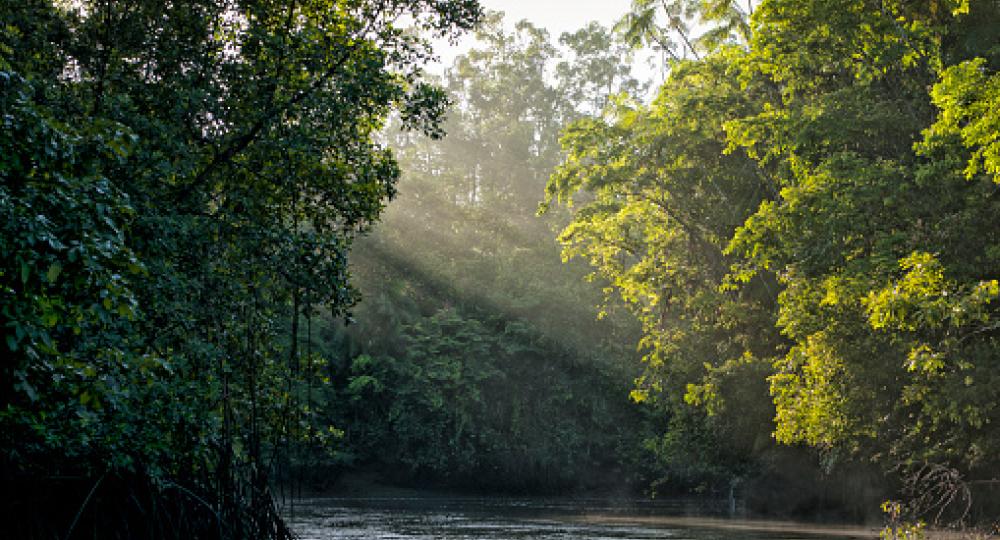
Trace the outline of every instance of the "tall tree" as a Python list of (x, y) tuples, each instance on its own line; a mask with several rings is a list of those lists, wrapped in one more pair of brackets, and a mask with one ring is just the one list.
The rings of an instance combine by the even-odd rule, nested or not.
[[(829, 466), (845, 459), (872, 459), (900, 475), (914, 516), (963, 521), (977, 503), (985, 516), (997, 475), (994, 396), (996, 336), (996, 131), (997, 7), (995, 2), (901, 2), (770, 0), (751, 8), (749, 41), (683, 62), (680, 53), (654, 107), (624, 107), (606, 121), (583, 121), (569, 128), (563, 140), (570, 154), (550, 180), (548, 196), (570, 202), (577, 189), (592, 194), (561, 236), (569, 254), (583, 256), (612, 282), (643, 322), (652, 384), (638, 393), (712, 406), (729, 401), (723, 376), (733, 366), (757, 366), (754, 377), (766, 377), (775, 408), (774, 435), (780, 443), (814, 446)], [(626, 29), (641, 31), (661, 7), (679, 17), (695, 4), (637, 3)], [(716, 17), (714, 8), (736, 10), (733, 3), (703, 3), (704, 20)]]
[[(428, 38), (469, 29), (480, 15), (476, 1), (294, 2), (286, 4), (200, 0), (173, 3), (97, 1), (68, 4), (33, 1), (0, 5), (3, 22), (4, 114), (16, 123), (18, 138), (4, 136), (3, 189), (11, 225), (5, 231), (4, 307), (6, 348), (14, 359), (4, 367), (16, 382), (4, 391), (4, 473), (23, 485), (41, 473), (90, 478), (98, 495), (85, 518), (111, 528), (130, 525), (101, 517), (100, 504), (115, 504), (116, 486), (141, 485), (141, 498), (123, 499), (125, 521), (144, 512), (142, 498), (166, 501), (146, 526), (153, 537), (179, 506), (196, 508), (188, 522), (192, 533), (244, 538), (286, 536), (268, 493), (267, 473), (273, 452), (289, 439), (312, 433), (299, 427), (297, 387), (306, 375), (298, 343), (299, 315), (324, 305), (339, 314), (355, 300), (348, 281), (347, 252), (354, 237), (368, 227), (394, 192), (398, 169), (391, 153), (373, 138), (391, 111), (398, 111), (406, 127), (438, 135), (445, 94), (421, 81), (421, 65), (431, 54)], [(25, 519), (16, 536), (46, 535), (61, 522)], [(36, 517), (29, 498), (15, 506)], [(45, 214), (25, 214), (29, 203)], [(63, 221), (81, 215), (80, 224)]]
[[(914, 514), (926, 519), (964, 519), (973, 501), (975, 489), (994, 482), (999, 468), (994, 458), (997, 440), (988, 426), (995, 421), (994, 395), (996, 336), (996, 187), (983, 161), (995, 136), (989, 115), (963, 135), (955, 129), (951, 96), (973, 65), (984, 70), (971, 78), (987, 84), (967, 102), (974, 108), (990, 100), (988, 65), (997, 66), (996, 34), (974, 44), (959, 37), (994, 25), (1000, 12), (992, 2), (922, 4), (849, 2), (841, 3), (775, 2), (762, 4), (751, 69), (767, 75), (783, 90), (780, 104), (758, 116), (732, 123), (734, 139), (770, 165), (782, 188), (778, 199), (762, 206), (733, 239), (732, 251), (744, 254), (751, 268), (775, 270), (784, 282), (779, 326), (795, 344), (770, 380), (778, 411), (776, 434), (779, 440), (860, 452), (904, 473)], [(948, 64), (980, 53), (982, 58), (953, 66)]]
[[(605, 474), (622, 455), (620, 440), (636, 440), (641, 418), (626, 399), (633, 368), (621, 359), (631, 357), (632, 328), (619, 318), (595, 321), (595, 306), (601, 299), (599, 286), (580, 281), (584, 268), (563, 266), (551, 235), (565, 215), (555, 212), (541, 218), (535, 214), (549, 172), (559, 159), (558, 134), (563, 123), (604, 106), (604, 91), (616, 92), (639, 87), (615, 53), (622, 50), (606, 29), (594, 24), (561, 40), (572, 49), (564, 59), (545, 31), (524, 21), (509, 27), (499, 14), (489, 14), (479, 28), (477, 45), (444, 73), (443, 82), (456, 106), (445, 125), (449, 135), (439, 142), (401, 131), (387, 133), (405, 168), (398, 198), (372, 236), (357, 244), (353, 255), (363, 294), (378, 301), (364, 304), (356, 312), (357, 325), (347, 330), (351, 361), (338, 365), (334, 378), (347, 386), (332, 403), (363, 419), (347, 430), (347, 443), (365, 460), (399, 472), (398, 482), (416, 479), (493, 489), (550, 490), (623, 481)], [(372, 395), (373, 403), (351, 397)]]
[[(729, 47), (698, 62), (678, 63), (650, 108), (623, 102), (605, 118), (581, 120), (567, 129), (562, 140), (568, 155), (549, 180), (548, 201), (560, 200), (573, 208), (581, 190), (588, 195), (560, 236), (565, 257), (584, 257), (642, 323), (646, 371), (633, 397), (658, 402), (674, 426), (659, 449), (674, 464), (667, 474), (690, 482), (723, 485), (749, 472), (751, 451), (767, 442), (771, 412), (761, 378), (784, 341), (773, 331), (775, 282), (766, 277), (741, 290), (723, 290), (732, 259), (723, 252), (730, 237), (774, 187), (743, 152), (726, 153), (724, 122), (754, 111), (769, 89), (756, 83), (744, 89), (731, 75), (742, 53)], [(690, 446), (699, 439), (705, 446), (701, 455), (715, 455), (717, 460), (701, 460), (701, 470)], [(693, 414), (690, 402), (705, 402), (715, 417)], [(713, 424), (708, 438), (695, 435), (701, 421)]]

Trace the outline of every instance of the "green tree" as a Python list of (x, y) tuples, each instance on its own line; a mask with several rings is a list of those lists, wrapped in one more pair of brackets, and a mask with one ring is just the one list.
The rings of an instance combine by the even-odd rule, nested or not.
[(622, 36), (628, 44), (636, 48), (646, 46), (659, 50), (672, 61), (691, 59), (700, 60), (702, 55), (727, 44), (747, 45), (751, 37), (750, 21), (759, 2), (751, 0), (632, 0), (630, 10), (616, 23), (614, 30)]
[[(397, 111), (404, 126), (438, 136), (446, 99), (441, 91), (421, 81), (421, 66), (431, 54), (428, 38), (470, 29), (480, 14), (475, 1), (297, 2), (281, 5), (257, 1), (103, 2), (54, 3), (34, 1), (1, 4), (4, 119), (11, 129), (3, 132), (4, 262), (5, 347), (14, 358), (5, 367), (3, 472), (25, 485), (42, 474), (77, 475), (93, 483), (93, 503), (76, 516), (114, 530), (143, 512), (143, 499), (161, 510), (141, 527), (155, 538), (166, 534), (159, 525), (168, 521), (189, 527), (190, 534), (256, 538), (288, 536), (273, 507), (267, 479), (275, 454), (290, 441), (324, 433), (306, 414), (314, 358), (300, 348), (300, 318), (321, 305), (340, 315), (356, 300), (348, 281), (347, 253), (352, 240), (370, 226), (393, 193), (399, 170), (391, 154), (375, 138), (391, 111)], [(28, 499), (20, 536), (65, 536), (60, 520), (44, 521)], [(139, 496), (121, 499), (123, 522), (108, 519), (100, 509), (131, 489)]]
[[(725, 436), (725, 428), (712, 427), (742, 395), (759, 404), (748, 382), (767, 378), (775, 408), (774, 434), (780, 443), (816, 447), (828, 467), (850, 459), (873, 459), (901, 475), (915, 515), (963, 519), (976, 491), (996, 481), (994, 397), (996, 334), (996, 122), (997, 10), (994, 2), (899, 2), (771, 0), (744, 10), (753, 14), (741, 33), (727, 28), (717, 9), (737, 14), (735, 3), (638, 3), (620, 26), (637, 39), (676, 31), (689, 51), (697, 50), (682, 24), (701, 11), (702, 21), (715, 20), (722, 35), (746, 37), (744, 45), (707, 47), (704, 56), (684, 62), (679, 53), (657, 101), (649, 108), (623, 102), (612, 117), (575, 123), (563, 136), (568, 155), (549, 182), (548, 197), (570, 203), (578, 189), (589, 193), (562, 237), (568, 255), (586, 257), (643, 322), (648, 371), (636, 397), (674, 401), (664, 414), (685, 419), (679, 400), (705, 405), (712, 437)], [(664, 450), (678, 462), (690, 450), (667, 436)], [(749, 366), (738, 384), (725, 384), (737, 366)], [(669, 17), (667, 23), (655, 23), (659, 8)], [(768, 431), (770, 422), (760, 419), (751, 424)]]
[[(378, 410), (363, 398), (343, 407), (344, 391), (332, 403), (333, 416), (362, 417), (347, 424), (345, 444), (355, 449), (359, 465), (400, 472), (393, 480), (433, 482), (495, 490), (553, 490), (601, 483), (605, 468), (624, 456), (622, 440), (635, 440), (641, 418), (626, 398), (634, 368), (620, 359), (632, 357), (633, 327), (620, 317), (595, 321), (595, 306), (602, 299), (599, 286), (582, 282), (582, 266), (563, 266), (552, 236), (564, 213), (536, 216), (537, 205), (549, 172), (559, 159), (558, 134), (562, 123), (604, 106), (607, 91), (617, 92), (639, 87), (615, 53), (623, 51), (598, 24), (562, 37), (570, 55), (562, 59), (546, 32), (524, 21), (505, 29), (500, 14), (491, 14), (478, 29), (479, 44), (445, 73), (442, 82), (456, 106), (444, 127), (450, 135), (440, 142), (398, 130), (385, 134), (397, 150), (404, 171), (399, 196), (372, 235), (357, 244), (352, 255), (360, 289), (368, 298), (355, 313), (357, 324), (328, 340), (348, 358), (333, 364), (334, 381), (352, 377), (369, 392), (380, 387)], [(439, 384), (427, 374), (443, 364), (462, 376)], [(432, 407), (437, 388), (450, 388), (454, 398)], [(351, 366), (361, 363), (370, 370), (356, 375)], [(392, 411), (402, 411), (398, 421), (386, 422)], [(468, 333), (476, 339), (449, 340)]]
[[(733, 144), (746, 149), (776, 178), (781, 194), (763, 205), (735, 235), (729, 250), (746, 258), (734, 275), (745, 279), (759, 271), (775, 272), (783, 282), (778, 327), (795, 343), (770, 380), (777, 410), (776, 437), (786, 443), (805, 442), (833, 453), (844, 450), (881, 461), (888, 468), (903, 472), (914, 514), (930, 519), (965, 518), (976, 485), (996, 478), (995, 439), (988, 426), (995, 421), (994, 396), (996, 281), (996, 200), (988, 162), (994, 134), (990, 114), (961, 121), (962, 107), (980, 108), (991, 99), (989, 62), (996, 62), (995, 35), (985, 38), (979, 25), (998, 20), (996, 6), (989, 2), (883, 3), (879, 2), (764, 2), (757, 15), (749, 72), (772, 80), (782, 97), (756, 116), (733, 120), (728, 126)], [(953, 97), (970, 78), (984, 84), (958, 106)], [(948, 63), (982, 53), (984, 58), (952, 66)], [(979, 34), (975, 43), (963, 39), (966, 31)], [(974, 76), (968, 69), (976, 64), (984, 69)], [(926, 89), (942, 78), (929, 95)]]
[[(733, 476), (749, 474), (751, 451), (768, 441), (770, 409), (765, 388), (760, 382), (772, 357), (781, 350), (783, 342), (773, 330), (773, 280), (763, 277), (741, 291), (721, 290), (733, 259), (723, 253), (728, 239), (774, 187), (743, 152), (726, 153), (724, 122), (752, 112), (767, 89), (757, 84), (744, 89), (732, 75), (743, 53), (727, 47), (699, 62), (678, 63), (650, 108), (623, 102), (605, 118), (580, 120), (565, 131), (562, 141), (568, 155), (550, 179), (546, 197), (575, 207), (573, 220), (560, 235), (565, 257), (584, 257), (642, 323), (646, 371), (633, 395), (636, 400), (657, 402), (672, 424), (664, 440), (656, 444), (669, 463), (668, 479), (726, 487)], [(697, 472), (679, 464), (684, 453), (693, 464), (696, 453), (676, 446), (702, 440), (706, 452), (720, 457)], [(714, 416), (694, 413), (689, 403), (705, 403)], [(579, 209), (574, 204), (580, 190), (588, 193)]]

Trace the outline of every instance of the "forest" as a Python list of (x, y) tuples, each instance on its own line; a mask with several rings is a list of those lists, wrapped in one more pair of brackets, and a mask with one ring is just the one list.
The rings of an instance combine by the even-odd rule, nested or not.
[[(292, 539), (283, 513), (298, 493), (336, 493), (342, 479), (364, 477), (391, 486), (493, 495), (738, 498), (754, 516), (887, 523), (890, 538), (918, 538), (925, 526), (1000, 533), (1000, 0), (636, 0), (615, 20), (597, 21), (557, 36), (527, 20), (513, 21), (473, 0), (0, 0), (0, 314), (0, 537), (18, 539), (121, 538)], [(475, 43), (439, 73), (432, 69), (435, 43), (464, 36)], [(656, 81), (645, 80), (637, 66), (650, 51), (659, 59)]]

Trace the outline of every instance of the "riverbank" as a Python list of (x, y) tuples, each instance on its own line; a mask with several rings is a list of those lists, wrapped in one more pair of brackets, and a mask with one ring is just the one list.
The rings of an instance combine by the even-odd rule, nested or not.
[(742, 519), (707, 517), (677, 516), (621, 516), (605, 514), (589, 514), (571, 519), (577, 523), (597, 524), (647, 525), (661, 527), (704, 528), (722, 530), (775, 533), (802, 535), (831, 536), (842, 538), (870, 539), (879, 537), (880, 528), (846, 525), (828, 525), (789, 521)]
[[(791, 521), (679, 516), (622, 516), (607, 514), (589, 514), (571, 519), (576, 523), (595, 524), (647, 525), (661, 527), (703, 528), (723, 530), (788, 534), (861, 539), (869, 539), (880, 538), (882, 529), (875, 527), (844, 525), (814, 524), (806, 522)], [(1000, 535), (973, 531), (962, 531), (935, 529), (929, 529), (924, 532), (923, 540), (1000, 540)]]

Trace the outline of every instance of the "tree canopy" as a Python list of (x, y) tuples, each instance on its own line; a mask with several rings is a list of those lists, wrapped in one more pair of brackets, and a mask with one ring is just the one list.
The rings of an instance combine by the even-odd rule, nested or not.
[[(0, 311), (0, 506), (24, 519), (0, 524), (1, 536), (66, 539), (87, 528), (109, 537), (290, 539), (272, 493), (308, 476), (320, 487), (346, 470), (374, 470), (400, 484), (528, 493), (612, 489), (741, 496), (753, 510), (774, 513), (835, 512), (857, 519), (888, 495), (890, 517), (962, 525), (995, 521), (1000, 492), (1000, 4), (995, 0), (635, 0), (617, 24), (595, 22), (557, 37), (525, 20), (510, 25), (472, 0), (298, 0), (0, 1)], [(438, 77), (425, 74), (435, 40), (474, 31), (477, 43)], [(650, 103), (629, 62), (642, 46), (667, 57), (664, 81)]]
[[(665, 400), (678, 415), (686, 403), (702, 406), (716, 434), (737, 422), (742, 435), (772, 433), (776, 443), (814, 447), (830, 467), (851, 459), (872, 460), (901, 476), (913, 516), (963, 522), (975, 507), (982, 518), (998, 475), (996, 425), (997, 277), (997, 126), (998, 8), (995, 2), (900, 2), (772, 0), (744, 10), (743, 23), (730, 25), (717, 9), (737, 10), (736, 4), (636, 2), (620, 26), (628, 36), (677, 36), (692, 54), (677, 54), (657, 99), (649, 107), (623, 102), (602, 118), (578, 121), (565, 131), (562, 142), (567, 155), (550, 179), (546, 198), (574, 207), (574, 219), (560, 236), (566, 256), (586, 258), (643, 323), (647, 371), (635, 392), (636, 399)], [(733, 39), (694, 46), (685, 21), (700, 16), (700, 23)]]
[[(320, 436), (327, 426), (313, 426), (299, 396), (312, 377), (297, 343), (298, 315), (321, 307), (343, 314), (355, 300), (346, 265), (350, 243), (373, 222), (394, 193), (399, 171), (391, 152), (374, 137), (394, 110), (405, 127), (437, 136), (446, 100), (442, 91), (423, 80), (422, 65), (431, 57), (430, 39), (470, 29), (481, 15), (476, 1), (300, 2), (217, 1), (61, 3), (32, 0), (1, 3), (0, 91), (4, 122), (0, 168), (4, 223), (2, 269), (5, 356), (0, 420), (7, 510), (26, 515), (11, 533), (22, 538), (68, 535), (83, 516), (110, 529), (135, 527), (158, 539), (164, 522), (181, 523), (193, 537), (287, 538), (275, 512), (266, 478), (275, 454), (289, 440)], [(77, 478), (93, 483), (70, 488), (100, 495), (69, 524), (44, 518), (22, 492), (34, 479)], [(122, 495), (120, 518), (103, 516), (100, 506), (117, 504)], [(147, 516), (146, 503), (162, 514)]]

